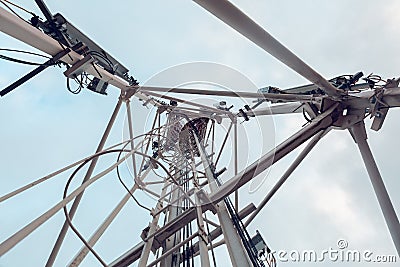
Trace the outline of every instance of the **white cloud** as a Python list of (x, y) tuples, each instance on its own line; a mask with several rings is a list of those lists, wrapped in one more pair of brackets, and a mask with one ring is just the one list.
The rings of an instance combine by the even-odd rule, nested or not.
[(318, 213), (322, 215), (325, 219), (336, 227), (336, 230), (346, 236), (352, 242), (362, 243), (367, 241), (376, 237), (373, 230), (374, 225), (369, 222), (367, 215), (363, 213), (362, 204), (357, 202), (352, 196), (348, 189), (344, 189), (340, 185), (333, 183), (325, 183), (320, 175), (313, 173), (310, 169), (309, 177), (306, 181), (303, 189), (307, 196), (311, 207)]

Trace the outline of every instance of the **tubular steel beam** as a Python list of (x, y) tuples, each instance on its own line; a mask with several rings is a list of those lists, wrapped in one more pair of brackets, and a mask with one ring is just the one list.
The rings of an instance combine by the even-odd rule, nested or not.
[[(68, 47), (62, 45), (57, 41), (36, 28), (28, 23), (27, 23), (4, 9), (5, 8), (0, 7), (0, 31), (41, 51), (49, 55), (54, 56)], [(91, 75), (107, 82), (123, 91), (129, 90), (129, 83), (115, 75), (114, 75), (102, 68), (91, 65), (85, 71)], [(83, 58), (83, 56), (73, 51), (71, 51), (65, 56), (59, 59), (68, 64), (74, 64)], [(153, 105), (158, 106), (161, 105), (139, 92), (135, 92), (135, 96), (145, 101), (149, 101)]]
[[(128, 99), (125, 100), (127, 115), (128, 125), (128, 129), (131, 142), (131, 147), (133, 150), (135, 146), (134, 143), (134, 131), (132, 121), (132, 117), (130, 104), (130, 100)], [(133, 172), (134, 177), (135, 181), (138, 177), (137, 176), (136, 155), (134, 153), (132, 156)]]
[[(87, 242), (93, 247), (113, 221), (128, 201), (131, 197), (131, 196), (128, 192), (114, 209), (106, 219), (96, 231), (90, 238)], [(81, 262), (82, 262), (89, 252), (89, 250), (87, 247), (83, 247), (77, 254), (68, 266), (70, 267), (74, 267), (79, 266)], [(133, 194), (134, 191), (138, 188), (136, 184), (130, 191)]]
[(134, 88), (145, 93), (150, 92), (163, 92), (183, 94), (209, 95), (212, 96), (236, 97), (243, 98), (248, 98), (263, 99), (261, 98), (269, 99), (285, 101), (300, 101), (321, 102), (320, 98), (309, 95), (284, 94), (268, 93), (248, 92), (213, 90), (202, 89), (192, 88), (172, 88), (160, 87), (140, 86), (142, 87), (135, 86)]
[(278, 41), (249, 17), (230, 2), (226, 0), (215, 0), (211, 1), (207, 0), (194, 0), (194, 1), (241, 34), (268, 53), (293, 70), (323, 90), (329, 95), (338, 97), (343, 94), (318, 73), (293, 53)]
[[(242, 267), (247, 266), (251, 266), (251, 264), (247, 254), (245, 253), (245, 249), (239, 235), (235, 228), (226, 206), (224, 202), (220, 201), (219, 203), (216, 203), (217, 214), (224, 236), (225, 241), (231, 261), (232, 265)], [(202, 145), (198, 139), (197, 134), (194, 133), (193, 136), (200, 154), (201, 159), (211, 192), (214, 192), (218, 190), (218, 188), (214, 174), (211, 168), (211, 164), (208, 159), (207, 155)]]
[[(130, 194), (129, 191), (113, 210), (104, 221), (97, 229), (93, 234), (87, 242), (93, 247), (111, 224), (119, 213), (129, 200), (131, 196), (139, 187), (137, 183), (130, 189)], [(89, 252), (89, 249), (84, 245), (81, 249), (69, 264), (70, 267), (79, 266), (80, 264), (85, 258)], [(141, 177), (141, 181), (146, 178), (147, 174)], [(139, 149), (140, 143), (134, 148), (135, 150)]]
[[(152, 249), (154, 240), (154, 236), (145, 241), (144, 244), (143, 249), (142, 249), (139, 262), (138, 267), (146, 267), (150, 253), (151, 249)], [(149, 228), (148, 235), (152, 235), (157, 231), (158, 221), (160, 216), (159, 214), (155, 215), (153, 213), (153, 219), (149, 226)], [(167, 190), (167, 186), (164, 186), (161, 193), (161, 197), (158, 201), (155, 208), (153, 209), (154, 213), (158, 213), (156, 212), (163, 208), (163, 199)]]
[[(234, 175), (237, 175), (238, 173), (238, 133), (237, 124), (237, 120), (235, 120), (234, 123), (233, 145), (234, 149), (233, 148), (234, 167)], [(234, 206), (236, 211), (240, 210), (239, 209), (239, 192), (240, 191), (236, 190), (234, 196), (235, 194), (235, 204)]]
[[(240, 211), (238, 213), (239, 218), (243, 220), (245, 218), (249, 215), (256, 210), (256, 208), (253, 203), (252, 203), (248, 205)], [(208, 233), (209, 240), (212, 241), (213, 241), (223, 234), (221, 226), (217, 226), (216, 229), (213, 230)], [(199, 251), (199, 245), (197, 241), (192, 247), (194, 255), (195, 254)], [(213, 243), (213, 247), (215, 248), (215, 246)]]
[(29, 235), (39, 227), (53, 216), (70, 202), (74, 199), (88, 187), (98, 180), (104, 176), (109, 173), (128, 158), (132, 153), (136, 153), (133, 151), (128, 153), (114, 164), (90, 179), (77, 188), (65, 198), (59, 202), (47, 211), (17, 232), (6, 240), (0, 244), (0, 257), (6, 253), (21, 241)]
[(335, 104), (329, 108), (329, 109), (312, 120), (311, 123), (290, 137), (282, 143), (259, 159), (237, 175), (232, 178), (225, 183), (216, 191), (210, 194), (210, 198), (213, 203), (217, 203), (245, 184), (268, 168), (319, 132), (326, 129), (332, 125), (336, 118), (336, 109), (339, 104)]
[(367, 141), (367, 135), (364, 122), (358, 123), (351, 127), (350, 131), (354, 139), (357, 144), (369, 176), (381, 209), (392, 239), (398, 254), (400, 257), (400, 225), (399, 220), (397, 216), (382, 178)]
[[(59, 174), (68, 170), (82, 163), (86, 160), (93, 156), (89, 156), (73, 163), (41, 178), (37, 179), (37, 180), (19, 188), (1, 197), (0, 198), (0, 203), (23, 192), (50, 179), (55, 177)], [(104, 151), (111, 150), (111, 149), (123, 144), (127, 142), (122, 142), (115, 145), (111, 146), (104, 150)]]

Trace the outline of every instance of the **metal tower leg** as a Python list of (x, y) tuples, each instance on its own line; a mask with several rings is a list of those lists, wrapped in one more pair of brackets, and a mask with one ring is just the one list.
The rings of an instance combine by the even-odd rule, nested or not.
[(397, 250), (398, 255), (400, 256), (400, 226), (399, 221), (381, 176), (371, 151), (367, 141), (367, 135), (364, 122), (363, 121), (351, 127), (350, 131), (354, 139), (357, 144), (359, 149), (368, 173), (380, 206), (390, 233), (394, 244)]
[(240, 267), (251, 266), (251, 264), (246, 254), (240, 238), (234, 227), (234, 226), (227, 210), (224, 202), (222, 201), (217, 204), (217, 210), (218, 216), (221, 226), (223, 232), (224, 238), (232, 263), (232, 265), (236, 267)]
[[(199, 230), (198, 228), (199, 236), (199, 250), (200, 254), (201, 266), (208, 267), (210, 266), (209, 255), (208, 257), (207, 239), (207, 235), (205, 231), (204, 220), (203, 221), (202, 210), (200, 206), (199, 207), (200, 201), (197, 195), (195, 197), (196, 199), (196, 203), (197, 219)], [(197, 194), (198, 190), (196, 193)]]
[[(179, 185), (174, 184), (171, 190), (175, 190), (174, 191), (171, 196), (171, 203), (173, 203), (168, 210), (168, 222), (170, 222), (180, 215), (182, 212), (181, 201), (177, 200), (181, 197), (181, 191), (176, 189)], [(181, 237), (181, 233), (178, 231), (167, 239), (165, 242), (165, 245), (163, 249), (163, 253), (170, 250), (182, 241)], [(175, 254), (170, 254), (163, 259), (160, 266), (165, 267), (174, 267), (179, 266), (179, 260), (173, 255)], [(176, 177), (180, 175), (178, 169), (175, 169)]]
[[(58, 237), (56, 242), (45, 266), (48, 267), (54, 266), (53, 265), (59, 251), (66, 234), (69, 227), (67, 221), (65, 221), (61, 230)], [(119, 112), (122, 102), (122, 98), (120, 97), (115, 108), (107, 126), (99, 144), (97, 148), (96, 153), (97, 153), (103, 150), (105, 144), (114, 123)], [(77, 196), (73, 203), (69, 213), (70, 218), (72, 219), (77, 209), (83, 195), (83, 192)], [(94, 158), (91, 163), (87, 171), (82, 183), (86, 182), (91, 176), (97, 163), (98, 158)]]
[(199, 232), (198, 240), (201, 266), (208, 267), (210, 266), (207, 244), (208, 243), (207, 232), (205, 231), (205, 227), (201, 205), (201, 202), (199, 197), (198, 194), (200, 192), (198, 182), (198, 178), (196, 168), (194, 161), (192, 161), (191, 166), (193, 174), (193, 183), (196, 189), (195, 192), (195, 200), (197, 216), (198, 234)]
[[(132, 122), (132, 118), (130, 106), (130, 100), (128, 99), (125, 100), (126, 105), (127, 117), (128, 122), (129, 134), (131, 141), (131, 149), (134, 149), (135, 145), (134, 144), (134, 132)], [(136, 154), (132, 154), (133, 171), (134, 171), (133, 175), (135, 180), (138, 178), (137, 175), (136, 158)]]
[[(237, 119), (235, 119), (234, 124), (234, 134), (233, 139), (234, 146), (233, 144), (234, 150), (233, 148), (234, 167), (234, 175), (236, 176), (238, 173), (238, 136)], [(235, 195), (235, 203), (234, 208), (235, 206), (236, 211), (239, 211), (239, 190), (238, 188), (235, 192), (234, 197)]]
[(153, 209), (154, 214), (158, 214), (153, 217), (152, 223), (151, 221), (149, 230), (147, 236), (151, 236), (148, 240), (145, 241), (145, 244), (141, 254), (140, 259), (138, 266), (139, 267), (146, 267), (148, 262), (149, 255), (154, 241), (154, 235), (153, 237), (152, 235), (156, 232), (157, 228), (158, 222), (160, 215), (159, 211), (163, 208), (163, 200), (165, 196), (167, 188), (167, 186), (169, 183), (167, 180), (164, 184), (161, 194), (161, 196), (154, 210)]
[[(233, 224), (226, 207), (224, 201), (220, 201), (216, 206), (218, 218), (220, 222), (224, 237), (224, 238), (231, 260), (233, 266), (245, 267), (246, 266), (252, 266), (246, 253), (240, 238)], [(205, 172), (211, 192), (218, 190), (218, 189), (210, 163), (205, 153), (204, 149), (198, 139), (195, 133), (194, 138), (199, 151), (202, 162), (204, 166)]]

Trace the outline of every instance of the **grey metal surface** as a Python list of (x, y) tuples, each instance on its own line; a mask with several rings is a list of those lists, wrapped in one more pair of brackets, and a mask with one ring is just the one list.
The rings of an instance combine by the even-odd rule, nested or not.
[(237, 31), (267, 52), (311, 82), (316, 85), (327, 93), (333, 96), (339, 96), (344, 93), (340, 91), (331, 84), (318, 73), (304, 62), (278, 41), (260, 26), (244, 13), (227, 0), (216, 0), (212, 1), (204, 0), (193, 0)]
[(351, 127), (350, 131), (354, 139), (357, 144), (369, 176), (381, 209), (389, 231), (392, 239), (397, 251), (398, 256), (400, 256), (400, 225), (399, 220), (395, 211), (376, 163), (367, 141), (367, 136), (364, 123), (363, 121)]
[(218, 203), (220, 200), (229, 195), (258, 175), (299, 146), (316, 134), (332, 125), (334, 118), (332, 114), (339, 105), (335, 104), (329, 109), (327, 111), (320, 115), (309, 124), (286, 140), (275, 148), (247, 167), (241, 172), (222, 185), (218, 190), (210, 194), (210, 198), (213, 203)]
[[(232, 266), (236, 266), (240, 267), (251, 266), (250, 260), (245, 252), (245, 249), (242, 242), (240, 237), (237, 232), (235, 228), (224, 201), (221, 200), (215, 204), (216, 208), (218, 217), (224, 236), (225, 244), (226, 244), (231, 261)], [(208, 181), (210, 188), (211, 192), (214, 192), (218, 190), (218, 188), (214, 174), (211, 168), (211, 165), (203, 146), (199, 141), (196, 135), (194, 135), (195, 139), (197, 145), (199, 150), (202, 163), (203, 163), (205, 175)], [(227, 197), (228, 195), (224, 196)]]

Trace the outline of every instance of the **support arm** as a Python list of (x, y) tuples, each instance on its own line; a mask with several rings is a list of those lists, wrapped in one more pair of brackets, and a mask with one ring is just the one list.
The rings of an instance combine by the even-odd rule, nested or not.
[(210, 198), (213, 203), (217, 203), (224, 198), (232, 193), (268, 168), (312, 137), (319, 132), (326, 129), (332, 125), (336, 117), (336, 109), (339, 104), (335, 104), (323, 113), (318, 116), (308, 125), (290, 137), (282, 143), (249, 166), (244, 170), (219, 187), (219, 190), (210, 194)]
[(390, 233), (398, 254), (400, 257), (400, 223), (393, 206), (381, 176), (378, 168), (371, 151), (369, 145), (367, 141), (367, 134), (365, 129), (365, 125), (363, 121), (362, 121), (351, 127), (350, 132), (358, 146), (363, 160), (369, 176), (374, 190), (380, 206)]

